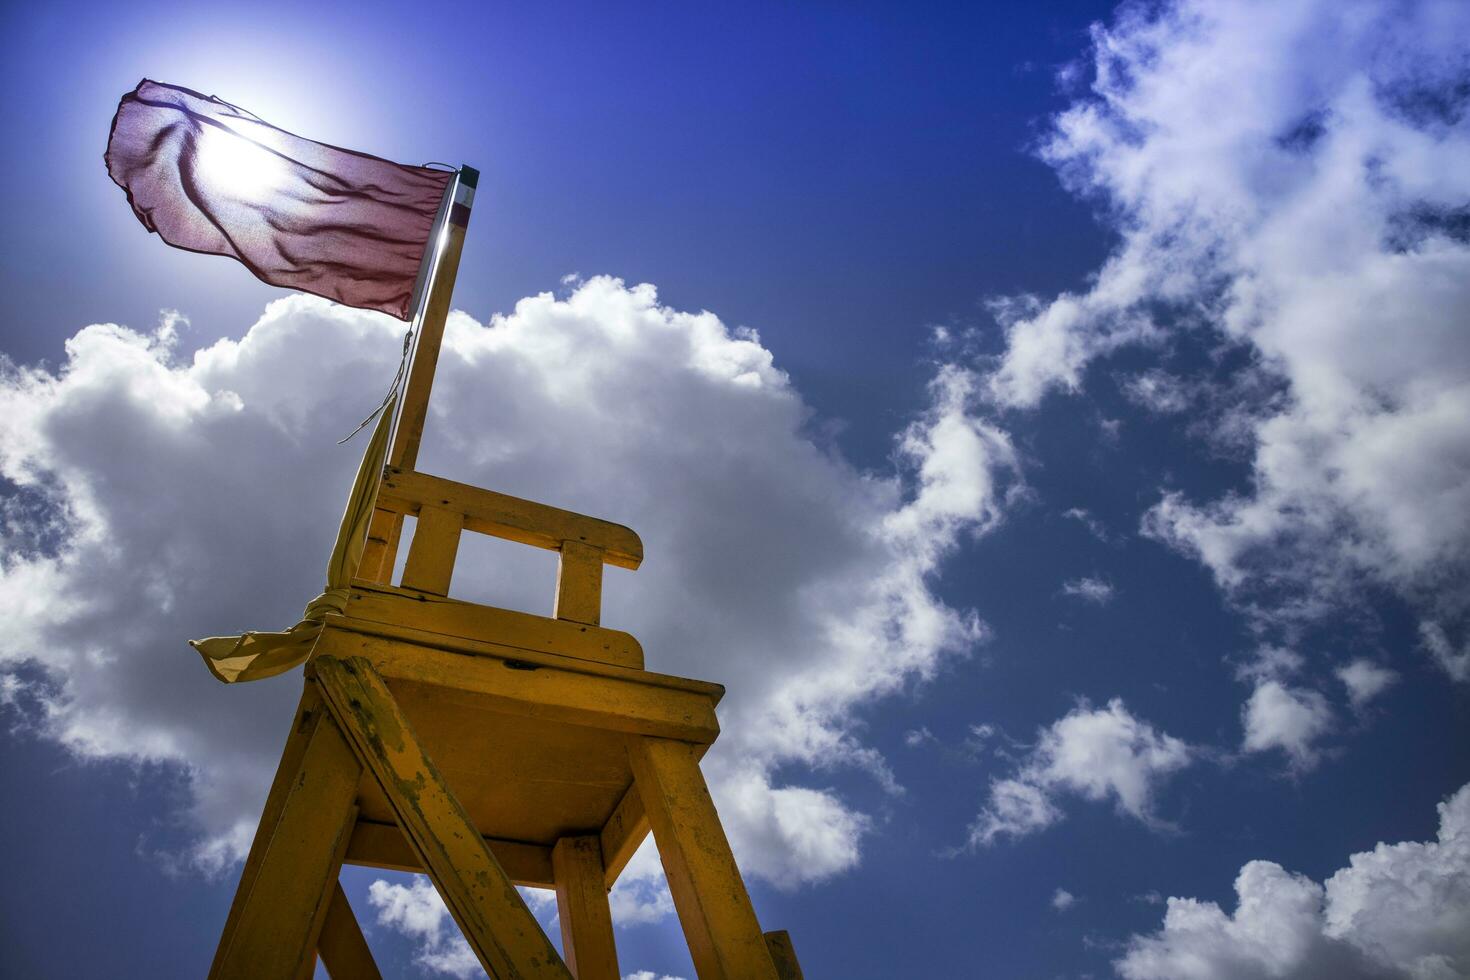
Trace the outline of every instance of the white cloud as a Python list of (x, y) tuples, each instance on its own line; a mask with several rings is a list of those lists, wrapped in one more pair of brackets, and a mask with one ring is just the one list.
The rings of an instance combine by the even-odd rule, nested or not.
[[(1009, 441), (973, 413), (975, 377), (954, 366), (937, 371), (930, 405), (898, 437), (899, 473), (864, 473), (806, 436), (811, 412), (752, 331), (730, 331), (711, 313), (688, 314), (659, 305), (653, 288), (593, 277), (564, 297), (532, 296), (486, 326), (456, 312), (448, 323), (421, 466), (428, 471), (618, 520), (641, 531), (649, 557), (636, 575), (608, 572), (603, 621), (639, 636), (652, 669), (721, 681), (730, 691), (720, 709), (724, 734), (705, 766), (743, 865), (785, 886), (838, 873), (858, 862), (868, 821), (832, 790), (803, 784), (802, 769), (859, 765), (897, 792), (883, 759), (855, 736), (854, 710), (933, 674), (986, 636), (975, 614), (943, 604), (930, 582), (962, 541), (999, 523), (1016, 465)], [(247, 843), (298, 688), (286, 680), (222, 688), (208, 676), (184, 642), (192, 637), (289, 624), (316, 592), (361, 443), (337, 450), (335, 441), (378, 397), (398, 358), (401, 324), (302, 296), (274, 302), (242, 338), (179, 357), (175, 323), (153, 336), (99, 324), (72, 337), (61, 369), (7, 368), (0, 380), (0, 474), (42, 502), (0, 566), (0, 602), (10, 613), (0, 644), (0, 665), (34, 661), (59, 685), (47, 708), (48, 733), (88, 757), (175, 761), (192, 773), (201, 862), (218, 868)], [(455, 593), (514, 607), (548, 612), (555, 574), (549, 558), (525, 548), (501, 561), (475, 561), (466, 543)], [(650, 891), (639, 915), (666, 908)]]
[(1107, 542), (1111, 539), (1106, 527), (1085, 508), (1073, 507), (1063, 512), (1063, 517), (1078, 521), (1096, 538), (1100, 541)]
[(658, 853), (650, 836), (635, 852), (609, 894), (611, 914), (615, 925), (622, 927), (659, 921), (672, 915), (675, 910)]
[(1078, 598), (1096, 605), (1106, 605), (1115, 597), (1115, 589), (1110, 583), (1098, 577), (1083, 577), (1064, 583), (1062, 590), (1064, 595)]
[(682, 980), (684, 978), (667, 975), (656, 975), (653, 971), (645, 970), (641, 970), (633, 973), (624, 975), (622, 980)]
[(1076, 900), (1075, 896), (1067, 890), (1059, 887), (1055, 891), (1050, 901), (1051, 907), (1058, 912), (1063, 912), (1069, 909), (1075, 904)]
[(1151, 369), (1128, 376), (1120, 381), (1120, 389), (1129, 400), (1155, 414), (1171, 414), (1181, 412), (1190, 407), (1191, 395), (1185, 383), (1178, 377), (1159, 369)]
[(458, 930), (440, 896), (427, 878), (417, 876), (407, 887), (380, 879), (370, 883), (368, 900), (377, 913), (377, 923), (405, 935), (417, 944), (414, 960), (430, 972), (463, 978), (485, 975), (473, 951)]
[(1095, 710), (1085, 702), (1039, 733), (1038, 742), (1011, 777), (991, 781), (988, 803), (968, 829), (971, 847), (991, 844), (1002, 835), (1018, 837), (1041, 830), (1063, 818), (1055, 799), (1062, 794), (1074, 794), (1093, 801), (1111, 800), (1118, 811), (1153, 826), (1165, 826), (1152, 811), (1158, 785), (1169, 775), (1191, 763), (1194, 754), (1188, 745), (1133, 716), (1118, 698)]
[(1450, 980), (1470, 974), (1470, 789), (1468, 785), (1439, 807), (1440, 827), (1437, 842), (1378, 844), (1373, 850), (1352, 855), (1348, 864), (1320, 885), (1268, 861), (1252, 861), (1243, 867), (1235, 883), (1237, 910), (1228, 916), (1216, 903), (1188, 898), (1170, 898), (1162, 928), (1152, 935), (1131, 937), (1125, 955), (1114, 965), (1126, 980), (1242, 980), (1277, 978)]
[(1336, 670), (1336, 675), (1346, 687), (1353, 707), (1362, 708), (1397, 681), (1398, 673), (1364, 658), (1358, 658)]
[(1315, 765), (1319, 757), (1318, 742), (1333, 729), (1333, 715), (1323, 695), (1314, 690), (1289, 686), (1276, 679), (1259, 681), (1242, 710), (1242, 722), (1244, 729), (1243, 749), (1247, 752), (1263, 752), (1279, 749), (1285, 753), (1293, 770), (1306, 770)]
[[(1368, 581), (1447, 605), (1463, 621), (1470, 601), (1458, 586), (1470, 564), (1470, 458), (1463, 450), (1470, 407), (1470, 245), (1464, 227), (1470, 193), (1470, 126), (1463, 80), (1470, 60), (1470, 6), (1451, 0), (1385, 4), (1362, 0), (1292, 0), (1276, 3), (1177, 0), (1123, 6), (1113, 26), (1093, 28), (1093, 90), (1056, 117), (1040, 151), (1073, 191), (1098, 201), (1121, 241), (1084, 290), (1045, 300), (1029, 296), (996, 303), (1008, 345), (986, 388), (1000, 405), (1032, 407), (1051, 389), (1078, 390), (1088, 363), (1125, 345), (1167, 345), (1177, 334), (1194, 333), (1212, 348), (1234, 348), (1249, 365), (1235, 373), (1268, 382), (1228, 385), (1210, 399), (1219, 425), (1233, 443), (1244, 433), (1253, 471), (1249, 487), (1209, 501), (1169, 492), (1147, 516), (1145, 532), (1200, 559), (1233, 596), (1270, 619), (1318, 617)], [(1176, 410), (1192, 381), (1153, 370), (1132, 377), (1124, 392), (1155, 410)]]
[[(927, 743), (938, 741), (925, 725), (919, 728), (906, 731), (903, 736), (905, 746), (911, 748), (917, 748)], [(0, 703), (4, 703), (3, 698), (4, 692), (0, 689)]]
[(1281, 645), (1263, 644), (1256, 650), (1253, 658), (1239, 666), (1236, 671), (1236, 676), (1243, 680), (1281, 680), (1301, 670), (1305, 664), (1305, 658), (1293, 649)]
[(1420, 624), (1420, 632), (1421, 640), (1434, 662), (1451, 680), (1462, 683), (1470, 682), (1470, 639), (1457, 651), (1442, 626), (1436, 622), (1427, 621)]

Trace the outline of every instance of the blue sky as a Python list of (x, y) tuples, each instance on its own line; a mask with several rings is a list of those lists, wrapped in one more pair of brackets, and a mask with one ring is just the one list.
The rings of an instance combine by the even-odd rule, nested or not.
[[(706, 767), (765, 926), (789, 929), (810, 977), (1442, 977), (1470, 975), (1470, 607), (1470, 333), (1470, 19), (1455, 3), (1114, 4), (486, 8), (430, 15), (393, 5), (67, 5), (5, 7), (4, 308), (0, 381), (0, 716), (7, 873), (0, 895), (0, 972), (20, 976), (198, 976), (209, 960), (297, 690), (289, 678), (227, 689), (206, 676), (187, 638), (291, 621), (315, 591), (358, 448), (333, 445), (377, 399), (396, 362), (395, 324), (265, 287), (232, 262), (170, 250), (140, 228), (100, 164), (115, 101), (144, 75), (219, 95), (297, 133), (408, 162), (470, 162), (483, 172), (425, 448), (426, 470), (629, 522), (649, 545), (643, 570), (609, 575), (607, 622), (640, 635), (653, 668), (727, 683), (723, 740)], [(433, 897), (411, 878), (350, 869), (343, 878), (387, 974), (474, 975)], [(624, 974), (692, 977), (655, 863), (643, 859), (613, 897)], [(487, 547), (466, 550), (465, 596), (533, 610), (549, 596), (550, 565)]]

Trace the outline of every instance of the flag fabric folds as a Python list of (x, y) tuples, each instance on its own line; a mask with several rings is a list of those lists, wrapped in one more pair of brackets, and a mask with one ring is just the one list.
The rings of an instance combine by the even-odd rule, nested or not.
[(408, 321), (421, 262), (452, 172), (405, 165), (304, 139), (277, 128), (217, 98), (145, 79), (119, 102), (105, 156), (109, 176), (125, 191), (139, 221), (169, 244), (186, 250), (235, 257), (266, 283), (313, 293), (349, 306), (377, 310)]

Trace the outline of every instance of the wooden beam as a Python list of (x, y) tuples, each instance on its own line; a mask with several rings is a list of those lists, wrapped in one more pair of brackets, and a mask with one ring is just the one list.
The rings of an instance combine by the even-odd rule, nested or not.
[(265, 833), (264, 852), (256, 867), (248, 891), (233, 910), (210, 976), (213, 980), (286, 980), (300, 976), (313, 962), (326, 905), (324, 901), (336, 876), (351, 825), (362, 766), (328, 712), (316, 710), (307, 719), (306, 746), (290, 773), (277, 818)]
[[(428, 286), (428, 299), (419, 322), (406, 386), (403, 393), (389, 458), (390, 465), (412, 470), (416, 464), (427, 414), (429, 400), (463, 247), (469, 214), (468, 202), (460, 202), (459, 197), (467, 184), (471, 203), (478, 173), (471, 168), (463, 168), (451, 184), (456, 198), (444, 228), (444, 245)], [(428, 247), (433, 248), (437, 243), (431, 241)]]
[(646, 809), (677, 912), (700, 980), (780, 980), (700, 769), (695, 745), (662, 739), (630, 738), (628, 749), (638, 791)]
[(413, 729), (372, 664), (360, 658), (344, 661), (331, 656), (315, 656), (309, 665), (322, 686), (327, 705), (382, 788), (404, 833), (486, 971), (499, 980), (571, 977), (565, 965), (417, 739)]
[(381, 980), (381, 975), (340, 882), (334, 882), (331, 899), (318, 942), (318, 952), (331, 980)]
[(446, 697), (464, 696), (481, 709), (625, 733), (654, 735), (711, 744), (720, 731), (714, 710), (715, 699), (703, 692), (662, 684), (673, 679), (642, 671), (621, 671), (622, 676), (599, 674), (590, 669), (599, 667), (610, 673), (617, 669), (587, 662), (577, 671), (561, 665), (580, 663), (571, 659), (519, 651), (488, 652), (494, 648), (476, 644), (486, 653), (474, 657), (448, 652), (406, 630), (393, 637), (387, 625), (372, 634), (341, 628), (344, 619), (331, 620), (317, 644), (318, 655), (367, 658), (385, 677), (442, 687)]
[(463, 524), (463, 515), (439, 507), (424, 505), (419, 512), (402, 579), (403, 587), (447, 597)]
[(650, 831), (648, 820), (636, 784), (630, 786), (600, 832), (600, 847), (604, 862), (605, 886), (610, 889)]
[(562, 541), (558, 570), (556, 598), (553, 614), (553, 618), (597, 626), (600, 621), (601, 590), (604, 555), (601, 549), (578, 541)]
[(368, 581), (385, 585), (390, 582), (396, 558), (403, 521), (403, 514), (377, 507), (374, 511), (356, 577)]
[(642, 544), (637, 534), (625, 526), (554, 507), (394, 466), (386, 474), (379, 491), (378, 506), (407, 514), (417, 513), (421, 506), (430, 505), (456, 511), (465, 515), (464, 527), (468, 530), (551, 550), (560, 550), (563, 541), (575, 541), (603, 549), (605, 562), (636, 570), (643, 558)]
[[(315, 976), (317, 961), (320, 950), (320, 934), (325, 925), (333, 900), (333, 889), (339, 881), (340, 872), (351, 829), (355, 825), (360, 808), (354, 803), (349, 810), (345, 825), (348, 831), (337, 838), (333, 852), (329, 875), (330, 885), (324, 888), (319, 898), (310, 929), (313, 944), (312, 955), (301, 962), (294, 980), (311, 980)], [(330, 719), (324, 719), (324, 723), (330, 723)]]
[[(378, 823), (359, 819), (349, 842), (344, 861), (350, 864), (404, 872), (423, 873), (423, 865), (397, 824)], [(551, 849), (543, 845), (483, 837), (485, 843), (514, 884), (531, 887), (554, 888)]]
[(599, 842), (595, 835), (559, 838), (552, 851), (557, 902), (565, 960), (576, 980), (619, 980), (620, 975)]
[(504, 646), (638, 669), (644, 666), (643, 650), (637, 640), (626, 632), (461, 601), (422, 591), (373, 586), (360, 582), (355, 583), (345, 613), (353, 618), (497, 644)]
[(238, 924), (243, 907), (253, 888), (269, 846), (274, 828), (278, 822), (293, 780), (297, 774), (312, 731), (324, 708), (316, 684), (306, 683), (290, 728), (279, 765), (268, 794), (252, 845), (246, 859), (211, 968), (211, 977), (219, 969), (221, 959), (229, 947)]
[(784, 930), (765, 932), (764, 937), (774, 962), (779, 980), (804, 980), (804, 976), (793, 947), (789, 933)]

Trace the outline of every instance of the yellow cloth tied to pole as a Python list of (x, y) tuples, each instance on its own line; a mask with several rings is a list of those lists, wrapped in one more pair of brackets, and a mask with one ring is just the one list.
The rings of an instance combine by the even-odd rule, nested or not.
[(302, 620), (285, 632), (249, 632), (236, 636), (214, 637), (190, 641), (214, 676), (224, 683), (258, 680), (280, 674), (306, 662), (328, 614), (345, 612), (349, 585), (361, 561), (387, 455), (390, 431), (397, 400), (396, 393), (384, 406), (359, 467), (327, 569), (326, 589), (306, 606)]

